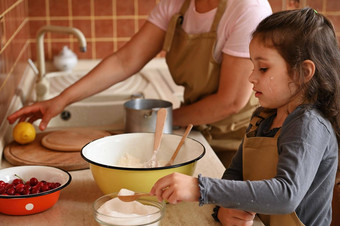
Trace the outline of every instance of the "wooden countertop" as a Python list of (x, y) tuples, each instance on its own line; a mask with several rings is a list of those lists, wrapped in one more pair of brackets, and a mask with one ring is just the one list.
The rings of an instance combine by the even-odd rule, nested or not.
[[(51, 208), (41, 213), (25, 216), (11, 216), (0, 214), (0, 219), (1, 225), (14, 225), (37, 226), (44, 226), (48, 225), (55, 226), (74, 226), (99, 225), (94, 218), (92, 207), (94, 201), (98, 198), (103, 195), (95, 183), (89, 169), (84, 170), (70, 171), (72, 178), (72, 183), (63, 190), (57, 203)], [(184, 225), (188, 226), (207, 225), (211, 226), (220, 224), (214, 221), (211, 215), (214, 205), (205, 205), (200, 207), (197, 203), (181, 203), (176, 205), (166, 204), (166, 212), (164, 217), (161, 221), (161, 226), (165, 226)], [(198, 161), (194, 175), (196, 176), (200, 173), (204, 176), (219, 178), (221, 177), (225, 169), (223, 165), (202, 135), (198, 132), (192, 131), (189, 136), (201, 142), (206, 148), (206, 153), (204, 157)], [(8, 162), (2, 160), (1, 168), (6, 168), (11, 166)], [(183, 130), (173, 132), (175, 133), (182, 134)]]

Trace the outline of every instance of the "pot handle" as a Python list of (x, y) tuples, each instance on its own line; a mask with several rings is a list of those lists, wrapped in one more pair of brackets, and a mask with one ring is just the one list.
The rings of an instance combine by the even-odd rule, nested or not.
[(144, 99), (144, 94), (142, 92), (138, 92), (133, 94), (132, 94), (130, 98), (130, 99), (134, 100), (135, 99)]
[(157, 107), (156, 108), (152, 108), (152, 109), (146, 112), (145, 111), (144, 118), (148, 118), (152, 117), (153, 114), (155, 114), (157, 118), (157, 112), (162, 108)]
[(144, 113), (144, 118), (148, 118), (152, 117), (153, 112), (156, 112), (152, 110), (150, 110)]

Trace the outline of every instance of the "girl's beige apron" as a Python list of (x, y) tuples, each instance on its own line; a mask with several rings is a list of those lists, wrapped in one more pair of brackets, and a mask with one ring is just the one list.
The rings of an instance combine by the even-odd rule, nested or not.
[[(243, 180), (260, 180), (269, 179), (275, 177), (278, 160), (277, 139), (280, 133), (280, 129), (274, 137), (255, 137), (254, 135), (256, 132), (257, 126), (261, 120), (269, 116), (269, 115), (262, 112), (260, 117), (253, 117), (251, 121), (252, 126), (250, 130), (244, 138), (243, 149)], [(284, 215), (264, 215), (260, 214), (259, 216), (262, 222), (267, 226), (303, 226), (304, 224), (300, 221), (295, 212)]]
[[(165, 58), (172, 76), (177, 85), (181, 85), (185, 87), (184, 98), (184, 106), (196, 102), (204, 97), (217, 92), (218, 88), (221, 64), (216, 62), (213, 56), (217, 33), (217, 26), (225, 10), (227, 0), (221, 0), (217, 9), (215, 17), (209, 32), (198, 34), (187, 34), (182, 28), (183, 17), (190, 3), (190, 0), (186, 0), (182, 6), (180, 12), (173, 16), (169, 24), (163, 48), (167, 53)], [(215, 149), (237, 150), (243, 137), (250, 118), (253, 111), (257, 105), (257, 100), (252, 96), (247, 104), (240, 112), (218, 122), (207, 125), (202, 125), (197, 128), (202, 132), (212, 147)]]

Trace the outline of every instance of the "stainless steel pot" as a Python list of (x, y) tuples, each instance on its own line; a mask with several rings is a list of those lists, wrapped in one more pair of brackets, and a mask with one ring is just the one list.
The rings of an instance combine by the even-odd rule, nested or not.
[(134, 99), (126, 102), (124, 105), (126, 111), (125, 120), (125, 132), (154, 132), (156, 125), (157, 113), (160, 108), (165, 108), (167, 111), (167, 117), (165, 123), (163, 133), (172, 133), (172, 103), (167, 101), (155, 99)]

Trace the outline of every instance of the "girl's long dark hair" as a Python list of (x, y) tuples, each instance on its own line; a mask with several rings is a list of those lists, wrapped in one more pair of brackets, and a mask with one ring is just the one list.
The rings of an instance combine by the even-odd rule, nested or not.
[[(275, 48), (287, 62), (288, 71), (290, 75), (303, 90), (306, 103), (313, 103), (333, 125), (339, 143), (340, 137), (340, 52), (334, 28), (332, 24), (327, 18), (310, 8), (305, 8), (296, 10), (282, 11), (273, 14), (262, 21), (253, 33), (253, 37), (259, 38), (266, 45)], [(303, 61), (310, 60), (314, 62), (316, 70), (312, 79), (306, 83), (304, 81)]]

